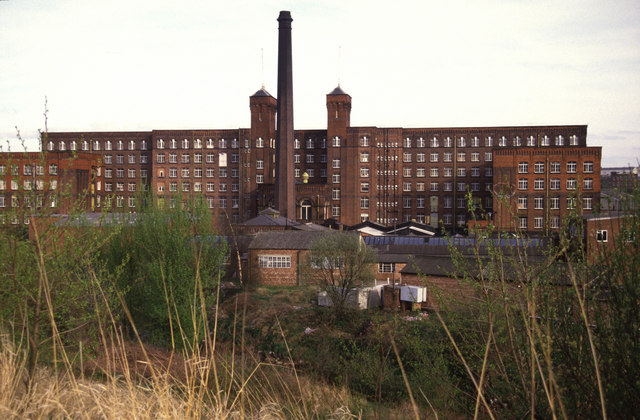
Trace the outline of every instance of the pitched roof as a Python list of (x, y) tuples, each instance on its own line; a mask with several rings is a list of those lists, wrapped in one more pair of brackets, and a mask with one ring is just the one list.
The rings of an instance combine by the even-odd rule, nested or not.
[(272, 97), (272, 96), (263, 86), (262, 88), (252, 95), (252, 97)]
[(270, 231), (257, 233), (255, 237), (249, 245), (249, 249), (263, 249), (286, 250), (307, 250), (312, 248), (313, 243), (324, 235), (329, 234), (348, 234), (337, 231)]
[(343, 91), (339, 85), (335, 88), (335, 89), (328, 94), (329, 95), (348, 95), (347, 93)]

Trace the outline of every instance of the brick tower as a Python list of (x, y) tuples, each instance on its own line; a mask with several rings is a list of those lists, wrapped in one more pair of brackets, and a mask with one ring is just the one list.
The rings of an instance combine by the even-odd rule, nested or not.
[(282, 216), (295, 220), (296, 216), (295, 208), (296, 208), (294, 181), (294, 165), (293, 152), (294, 144), (293, 105), (292, 68), (291, 16), (289, 11), (281, 11), (278, 19), (279, 25), (278, 66), (277, 111), (276, 158), (276, 169), (275, 192), (276, 206)]

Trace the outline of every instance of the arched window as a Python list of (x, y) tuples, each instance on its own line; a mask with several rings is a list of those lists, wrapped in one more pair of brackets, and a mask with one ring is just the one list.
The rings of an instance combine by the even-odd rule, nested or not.
[(300, 149), (300, 141), (298, 139), (294, 139), (294, 149)]
[(100, 149), (100, 142), (96, 140), (93, 144), (93, 148), (95, 151), (99, 151)]
[(175, 139), (171, 139), (170, 144), (170, 148), (172, 149), (176, 149), (177, 147), (177, 141)]
[(123, 150), (124, 146), (122, 141), (120, 139), (117, 144), (118, 151), (119, 150)]
[(141, 143), (141, 150), (147, 150), (147, 144), (146, 140), (142, 140)]
[(301, 202), (301, 220), (308, 221), (312, 220), (311, 219), (312, 202), (310, 200), (306, 199)]
[(184, 140), (183, 138), (182, 144), (182, 148), (184, 149), (188, 149), (189, 147), (189, 140), (185, 138)]
[(49, 151), (53, 151), (54, 149), (54, 145), (52, 141), (49, 141), (47, 145), (47, 150)]
[(195, 139), (194, 144), (194, 148), (199, 149), (203, 148), (202, 147), (202, 141), (198, 138), (199, 139)]
[(89, 149), (89, 145), (88, 141), (84, 140), (82, 143), (82, 150), (84, 151), (88, 151)]
[(158, 139), (157, 144), (158, 149), (164, 149), (165, 147), (165, 143), (163, 139)]
[(135, 150), (135, 142), (134, 140), (130, 140), (129, 143), (129, 150)]
[(112, 142), (109, 140), (108, 139), (105, 143), (105, 150), (109, 151), (112, 150)]
[(66, 150), (66, 145), (64, 141), (60, 141), (59, 144), (59, 150), (62, 151)]
[(77, 145), (76, 141), (72, 141), (70, 145), (70, 150), (74, 151), (77, 150)]

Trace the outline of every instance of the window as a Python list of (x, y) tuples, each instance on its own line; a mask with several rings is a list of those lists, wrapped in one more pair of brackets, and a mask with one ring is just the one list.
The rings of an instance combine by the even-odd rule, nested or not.
[(443, 157), (443, 161), (446, 162), (452, 162), (452, 152), (444, 152)]
[(423, 197), (417, 197), (416, 200), (416, 207), (419, 208), (425, 208), (425, 198)]
[(181, 163), (186, 164), (190, 163), (190, 154), (186, 153), (183, 153), (181, 156)]
[(128, 177), (131, 178), (135, 178), (136, 176), (136, 170), (133, 168), (129, 168), (128, 171)]
[(518, 209), (521, 210), (526, 210), (528, 207), (528, 198), (526, 197), (518, 197)]
[(478, 152), (472, 152), (471, 155), (471, 161), (474, 162), (479, 162), (480, 158), (480, 153)]
[(206, 148), (210, 149), (215, 147), (215, 143), (214, 139), (210, 138), (206, 140)]
[(341, 143), (340, 138), (336, 136), (332, 140), (332, 146), (335, 147), (340, 147)]
[(439, 147), (439, 139), (435, 137), (434, 137), (430, 139), (430, 147)]
[(453, 175), (453, 168), (451, 167), (447, 167), (443, 168), (443, 176), (446, 177), (452, 177)]
[(543, 217), (541, 216), (537, 216), (535, 217), (534, 218), (534, 229), (539, 229), (543, 228)]
[(306, 163), (314, 163), (314, 155), (312, 154), (307, 154), (306, 157)]
[(425, 177), (426, 171), (424, 167), (420, 167), (416, 169), (416, 177)]
[(239, 176), (239, 169), (237, 168), (232, 168), (231, 171), (231, 177), (234, 178), (238, 178)]
[(264, 169), (264, 160), (256, 160), (256, 169)]
[(206, 163), (215, 163), (215, 154), (213, 153), (207, 153), (206, 156)]
[(493, 172), (492, 167), (486, 167), (485, 170), (485, 176), (487, 177), (491, 177), (493, 176)]
[(339, 184), (341, 181), (341, 175), (338, 173), (336, 173), (332, 175), (332, 182), (335, 184)]
[(369, 145), (369, 138), (365, 136), (360, 139), (360, 146), (363, 147), (368, 147)]
[(369, 177), (370, 172), (368, 167), (361, 167), (360, 170), (360, 176), (363, 177)]
[(412, 144), (411, 139), (407, 137), (407, 138), (404, 139), (403, 143), (403, 147), (407, 148), (411, 148), (412, 147), (411, 144)]
[(545, 209), (544, 208), (544, 198), (542, 197), (534, 197), (534, 209), (539, 210)]
[(567, 209), (574, 209), (576, 205), (576, 199), (572, 197), (568, 197), (567, 200)]
[(157, 156), (157, 163), (165, 163), (165, 154), (163, 153), (159, 153)]
[(453, 146), (452, 141), (450, 137), (446, 137), (444, 140), (444, 147), (451, 147)]
[(403, 154), (403, 162), (407, 163), (412, 161), (412, 154), (410, 152), (406, 152), (404, 153)]
[(411, 173), (412, 172), (410, 167), (404, 167), (403, 170), (403, 177), (410, 177), (412, 176)]
[(411, 182), (403, 182), (403, 192), (411, 192), (412, 188), (412, 186)]
[(368, 193), (369, 191), (369, 183), (367, 182), (361, 182), (360, 187), (360, 191), (364, 193)]
[(487, 162), (491, 162), (492, 160), (492, 152), (485, 152), (485, 161)]
[(231, 156), (231, 163), (238, 163), (239, 161), (239, 154), (237, 153), (233, 153)]
[(308, 168), (307, 171), (308, 176), (309, 174), (309, 178), (313, 178), (315, 174), (313, 168)]
[(564, 144), (564, 137), (561, 135), (560, 135), (555, 138), (555, 146), (563, 146)]
[(500, 137), (500, 138), (498, 143), (499, 147), (503, 147), (507, 146), (507, 138), (504, 136)]
[(338, 205), (334, 205), (332, 208), (332, 217), (339, 217), (340, 215), (340, 206)]
[(592, 190), (593, 188), (593, 179), (591, 178), (585, 178), (583, 181), (583, 189), (586, 190)]
[(492, 137), (490, 136), (486, 138), (485, 139), (485, 147), (493, 147), (494, 142)]
[(430, 185), (430, 191), (435, 192), (437, 192), (439, 187), (439, 184), (436, 182), (431, 182)]
[(135, 192), (136, 190), (136, 184), (134, 183), (128, 183), (128, 191), (131, 192)]
[(518, 173), (524, 174), (528, 173), (528, 162), (520, 162), (518, 165)]
[(552, 178), (550, 181), (550, 189), (553, 190), (559, 190), (560, 188), (560, 182), (561, 182), (559, 178)]
[(227, 141), (224, 139), (220, 139), (219, 142), (219, 148), (224, 149), (228, 148), (227, 147)]
[(116, 156), (116, 163), (119, 164), (124, 164), (124, 155), (119, 154), (119, 155)]
[(227, 190), (227, 184), (225, 183), (220, 183), (219, 186), (219, 191), (222, 192), (226, 192)]
[(542, 146), (549, 146), (550, 144), (550, 138), (546, 135), (542, 137), (540, 144)]
[(453, 200), (452, 197), (448, 196), (443, 198), (443, 207), (446, 208), (452, 208), (452, 204)]
[(583, 172), (586, 173), (593, 173), (594, 169), (594, 162), (592, 161), (585, 161), (583, 164)]
[(577, 146), (579, 142), (578, 136), (574, 135), (571, 135), (569, 139), (570, 139), (570, 145), (573, 146)]
[(525, 231), (528, 227), (528, 218), (526, 217), (519, 217), (519, 228), (521, 229), (525, 229)]
[(206, 168), (206, 177), (211, 178), (215, 176), (215, 172), (214, 168)]
[(544, 173), (544, 169), (545, 165), (544, 162), (535, 162), (534, 167), (534, 173), (540, 174), (538, 173)]
[(583, 200), (583, 209), (586, 210), (592, 210), (593, 206), (593, 201), (591, 197), (583, 197), (582, 202)]
[(528, 179), (519, 179), (518, 182), (518, 189), (521, 190), (527, 190), (528, 188)]
[(577, 180), (574, 178), (568, 178), (567, 181), (566, 186), (567, 190), (575, 190), (577, 187)]
[(301, 173), (301, 172), (300, 168), (294, 168), (294, 176), (295, 178), (299, 178)]
[(416, 191), (425, 191), (425, 183), (423, 182), (417, 182), (416, 185)]
[(336, 169), (340, 168), (341, 164), (340, 159), (333, 159), (332, 162), (332, 168)]
[(424, 148), (426, 144), (426, 142), (421, 136), (416, 142), (416, 147), (420, 148)]
[(537, 190), (543, 190), (544, 188), (544, 179), (542, 178), (538, 178), (534, 180), (534, 189)]
[(395, 272), (395, 263), (379, 263), (378, 266), (378, 272), (381, 273), (391, 273)]
[(551, 197), (550, 200), (550, 209), (555, 210), (559, 210), (560, 208), (560, 198), (558, 197)]
[(550, 172), (556, 174), (560, 173), (561, 166), (560, 162), (555, 161), (550, 163)]
[(596, 233), (596, 241), (599, 242), (607, 242), (608, 240), (608, 230), (597, 230)]
[(363, 209), (368, 209), (369, 207), (369, 198), (366, 196), (362, 196), (360, 199), (360, 208)]
[(516, 136), (513, 140), (513, 146), (517, 147), (522, 145), (521, 138), (518, 136)]
[(453, 183), (451, 182), (445, 182), (443, 185), (443, 190), (446, 191), (452, 191), (453, 185)]
[(457, 198), (457, 208), (459, 208), (464, 209), (466, 206), (466, 200), (464, 197), (461, 197)]
[(360, 155), (360, 162), (366, 163), (369, 162), (369, 153), (367, 152), (361, 152)]
[(124, 150), (124, 144), (122, 140), (119, 140), (117, 143), (117, 150), (122, 151), (120, 150)]
[(464, 182), (460, 182), (458, 183), (457, 184), (457, 191), (462, 192), (466, 191), (466, 184)]
[(306, 148), (309, 149), (313, 149), (315, 147), (313, 138), (312, 140), (310, 137), (306, 142)]
[(112, 169), (110, 168), (105, 168), (104, 175), (105, 178), (112, 178)]
[(479, 192), (480, 190), (480, 183), (474, 182), (476, 183), (471, 183), (471, 191), (475, 192)]
[(177, 168), (171, 167), (173, 168), (169, 168), (169, 177), (172, 178), (176, 178), (177, 176)]
[(460, 177), (465, 177), (466, 175), (466, 168), (464, 167), (461, 167), (457, 168), (457, 176)]
[(207, 182), (206, 185), (206, 191), (209, 192), (214, 192), (215, 190), (215, 184), (212, 182)]
[(528, 136), (527, 139), (527, 146), (531, 147), (536, 145), (535, 137), (533, 136)]
[(472, 167), (471, 170), (471, 176), (474, 177), (479, 177), (480, 175), (480, 167)]
[(466, 160), (466, 153), (464, 152), (458, 152), (457, 155), (457, 162), (465, 162)]
[(411, 208), (412, 205), (412, 201), (411, 197), (403, 197), (403, 208)]
[[(430, 162), (438, 162), (439, 154), (437, 152), (434, 152), (430, 153)], [(421, 153), (423, 156), (425, 155)], [(421, 161), (419, 160), (418, 160), (419, 162)]]
[(341, 191), (340, 188), (333, 188), (332, 191), (332, 199), (335, 200), (340, 200)]
[(181, 177), (184, 178), (188, 178), (190, 176), (190, 172), (189, 168), (182, 168), (181, 171)]
[(122, 182), (117, 182), (116, 185), (116, 191), (121, 192), (125, 191), (124, 190), (124, 183)]
[(435, 167), (432, 167), (430, 170), (430, 176), (433, 177), (438, 177), (439, 175), (439, 168)]
[(567, 173), (576, 173), (577, 171), (577, 162), (573, 161), (569, 161), (568, 163), (567, 161)]
[(146, 164), (147, 162), (148, 156), (146, 155), (141, 155), (140, 158), (140, 163), (142, 164)]
[(219, 177), (222, 178), (226, 178), (227, 176), (227, 169), (225, 168), (220, 168), (219, 171)]
[(550, 219), (550, 227), (556, 229), (560, 227), (560, 218), (557, 216), (552, 216)]
[(457, 139), (457, 146), (460, 147), (466, 147), (466, 139), (463, 137), (461, 137)]
[(282, 255), (258, 255), (259, 268), (291, 268), (291, 257)]
[(172, 192), (177, 192), (177, 182), (173, 181), (175, 182), (170, 182), (169, 187), (169, 191)]

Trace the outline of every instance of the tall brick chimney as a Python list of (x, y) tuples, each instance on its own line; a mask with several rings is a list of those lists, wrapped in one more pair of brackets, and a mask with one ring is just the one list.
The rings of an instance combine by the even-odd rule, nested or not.
[(296, 204), (294, 178), (293, 146), (294, 138), (293, 113), (292, 55), (291, 30), (292, 19), (289, 11), (281, 11), (278, 18), (279, 26), (278, 63), (277, 110), (276, 157), (276, 173), (275, 192), (276, 206), (282, 216), (296, 220)]

